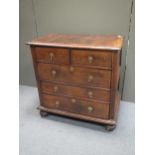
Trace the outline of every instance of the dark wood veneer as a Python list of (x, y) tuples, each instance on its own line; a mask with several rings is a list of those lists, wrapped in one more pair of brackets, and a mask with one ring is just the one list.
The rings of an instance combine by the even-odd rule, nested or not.
[(111, 69), (111, 61), (112, 53), (108, 51), (103, 51), (105, 52), (101, 51), (103, 52), (96, 50), (72, 50), (71, 55), (72, 53), (71, 58), (71, 60), (73, 65), (84, 66), (92, 66), (96, 68), (98, 67), (102, 68), (102, 67), (104, 68)]
[[(106, 88), (110, 88), (110, 85), (111, 71), (107, 70), (89, 69), (82, 68), (78, 67), (73, 67), (73, 70), (72, 72), (70, 67), (72, 67), (72, 66), (57, 65), (47, 64), (43, 64), (39, 63), (38, 65), (37, 63), (37, 67), (40, 80), (53, 81), (69, 83), (75, 83), (81, 85), (86, 85), (100, 87)], [(54, 76), (53, 74), (54, 71)], [(89, 79), (90, 77), (90, 81)]]
[(97, 100), (107, 103), (111, 102), (110, 101), (110, 90), (106, 90), (98, 88), (89, 88), (91, 87), (87, 88), (83, 87), (75, 86), (66, 85), (48, 82), (41, 82), (41, 89), (42, 93), (49, 94), (54, 94), (60, 96), (58, 95), (63, 96), (74, 97), (86, 99), (91, 100)]
[[(61, 96), (47, 95), (44, 94), (42, 95), (43, 99), (43, 106), (45, 106), (47, 108), (57, 109), (59, 110), (66, 111), (74, 113), (83, 114), (81, 115), (86, 115), (94, 117), (108, 119), (109, 109), (109, 104), (104, 104), (96, 102), (97, 103), (80, 100), (76, 98), (60, 97)], [(92, 108), (92, 111), (89, 111), (89, 108)], [(74, 102), (71, 100), (75, 100)], [(60, 102), (57, 102), (58, 101)]]
[(113, 130), (116, 126), (117, 117), (119, 106), (120, 100), (120, 96), (118, 90), (120, 73), (121, 57), (121, 51), (123, 42), (123, 38), (120, 36), (115, 36), (93, 35), (95, 36), (87, 35), (68, 35), (52, 34), (47, 36), (36, 39), (28, 43), (30, 45), (32, 54), (33, 62), (37, 83), (40, 101), (40, 105), (39, 107), (41, 116), (44, 117), (51, 113), (71, 117), (94, 122), (99, 123), (106, 125), (106, 130)]

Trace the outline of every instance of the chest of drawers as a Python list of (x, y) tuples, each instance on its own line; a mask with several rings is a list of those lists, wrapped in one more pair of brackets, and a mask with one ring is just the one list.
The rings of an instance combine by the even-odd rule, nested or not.
[(118, 90), (119, 82), (120, 71), (121, 61), (121, 52), (123, 41), (122, 36), (86, 35), (69, 35), (51, 34), (44, 37), (41, 37), (32, 41), (28, 43), (30, 45), (38, 89), (40, 101), (40, 105), (38, 108), (42, 117), (44, 117), (50, 114), (55, 114), (98, 123), (104, 124), (107, 130), (113, 130), (116, 126), (117, 116), (120, 99)]

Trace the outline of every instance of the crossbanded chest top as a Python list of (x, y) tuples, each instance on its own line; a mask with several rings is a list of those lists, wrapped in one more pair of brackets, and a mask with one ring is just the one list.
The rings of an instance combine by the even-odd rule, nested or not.
[(123, 40), (122, 36), (106, 36), (102, 35), (98, 36), (82, 35), (68, 35), (52, 34), (47, 36), (39, 38), (28, 43), (30, 45), (33, 59), (34, 66), (38, 88), (40, 100), (40, 105), (39, 107), (41, 116), (46, 116), (50, 113), (91, 121), (99, 123), (106, 125), (106, 129), (110, 130), (115, 129), (118, 110), (119, 100), (119, 95), (118, 91), (120, 71), (121, 59), (121, 52)]

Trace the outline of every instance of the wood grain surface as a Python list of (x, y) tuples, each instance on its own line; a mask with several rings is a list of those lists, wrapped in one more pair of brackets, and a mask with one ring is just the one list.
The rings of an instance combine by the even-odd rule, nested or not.
[[(82, 68), (78, 67), (74, 67), (74, 71), (72, 73), (69, 66), (61, 65), (43, 64), (39, 63), (38, 65), (37, 63), (37, 67), (39, 78), (40, 80), (51, 81), (63, 82), (68, 83), (68, 84), (73, 83), (81, 85), (87, 85), (97, 87), (110, 88), (111, 76), (111, 71), (107, 70), (89, 69)], [(52, 74), (55, 73), (55, 75)]]
[(121, 50), (123, 42), (123, 38), (120, 36), (110, 36), (96, 35), (92, 36), (88, 35), (63, 35), (53, 34), (45, 37), (40, 38), (28, 43), (31, 47), (31, 49), (38, 88), (40, 100), (40, 105), (39, 107), (41, 116), (47, 116), (49, 112), (62, 115), (81, 119), (100, 123), (104, 123), (107, 125), (107, 129), (114, 129), (116, 125), (117, 116), (119, 108), (120, 99), (118, 90), (119, 84), (121, 61)]
[[(90, 116), (95, 117), (101, 118), (108, 119), (109, 111), (109, 104), (104, 104), (85, 101), (74, 98), (63, 97), (55, 96), (51, 95), (47, 95), (43, 94), (43, 106), (47, 108), (60, 109), (58, 110), (66, 111), (74, 113), (76, 113)], [(72, 100), (74, 99), (75, 101), (73, 104)], [(92, 108), (91, 112), (90, 110), (89, 112), (89, 108)]]
[(73, 35), (65, 34), (67, 35), (61, 34), (50, 34), (43, 37), (40, 37), (29, 42), (27, 44), (31, 45), (48, 46), (62, 47), (77, 48), (97, 49), (101, 49), (102, 50), (106, 49), (110, 50), (120, 50), (122, 47), (123, 41), (123, 37), (119, 35)]

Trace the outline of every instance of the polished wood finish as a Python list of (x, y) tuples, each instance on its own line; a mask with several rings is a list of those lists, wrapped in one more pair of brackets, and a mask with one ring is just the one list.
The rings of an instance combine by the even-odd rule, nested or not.
[(45, 48), (41, 47), (36, 47), (35, 50), (36, 56), (36, 60), (39, 64), (39, 62), (42, 63), (46, 63), (59, 64), (63, 64), (68, 65), (69, 63), (69, 52), (68, 52), (69, 50), (68, 49), (58, 48), (51, 48), (45, 47), (47, 48), (43, 47)]
[(97, 87), (110, 88), (111, 71), (107, 70), (89, 69), (82, 68), (78, 67), (74, 67), (74, 71), (70, 71), (70, 66), (59, 65), (43, 64), (39, 63), (38, 65), (37, 63), (37, 67), (40, 80), (50, 81), (52, 82), (54, 81), (66, 83), (74, 83), (79, 85), (83, 85), (88, 86), (86, 85)]
[(110, 90), (106, 90), (101, 88), (96, 88), (86, 87), (88, 88), (84, 87), (74, 86), (65, 85), (54, 83), (45, 82), (41, 82), (41, 89), (42, 93), (48, 94), (52, 94), (60, 96), (75, 97), (83, 99), (92, 100), (98, 100), (98, 102), (102, 102), (101, 101), (106, 103), (110, 103)]
[(116, 52), (118, 53), (113, 53), (112, 58), (112, 68), (113, 72), (112, 70), (111, 83), (111, 102), (116, 104), (111, 104), (110, 107), (111, 105), (110, 110), (110, 117), (111, 119), (115, 119), (115, 111), (117, 103), (117, 98), (119, 98), (118, 88), (119, 80), (120, 72), (119, 74), (120, 68), (120, 58), (119, 60), (120, 56), (120, 51)]
[(69, 112), (64, 111), (56, 109), (47, 108), (43, 106), (38, 106), (37, 109), (39, 109), (41, 111), (45, 111), (53, 114), (60, 115), (68, 117), (70, 117), (78, 119), (92, 122), (99, 123), (105, 125), (111, 126), (116, 125), (116, 121), (111, 119), (103, 119), (95, 117), (88, 116), (75, 113)]
[(92, 116), (94, 117), (107, 119), (108, 118), (109, 110), (109, 104), (100, 103), (96, 102), (96, 103), (93, 102), (80, 100), (76, 98), (60, 97), (61, 96), (45, 95), (44, 93), (43, 98), (43, 106), (47, 108), (58, 109), (64, 111), (73, 112), (71, 113), (76, 113), (84, 115)]
[(123, 42), (123, 37), (119, 35), (72, 35), (66, 34), (68, 35), (56, 34), (49, 34), (49, 35), (37, 38), (32, 41), (27, 43), (29, 45), (43, 46), (56, 47), (76, 48), (81, 49), (91, 49), (106, 50), (104, 49), (116, 51), (121, 50)]
[(113, 130), (116, 126), (117, 116), (119, 108), (120, 96), (118, 90), (120, 73), (121, 59), (121, 52), (123, 40), (122, 36), (108, 36), (72, 35), (59, 35), (54, 34), (39, 38), (28, 43), (30, 45), (31, 49), (34, 66), (38, 88), (40, 100), (40, 105), (39, 107), (41, 116), (44, 117), (51, 113), (75, 118), (94, 122), (99, 123), (106, 125), (106, 130)]
[(108, 51), (100, 52), (102, 51), (86, 50), (72, 50), (71, 55), (71, 60), (73, 65), (84, 66), (92, 66), (96, 68), (104, 68), (111, 69), (111, 67), (112, 53)]

